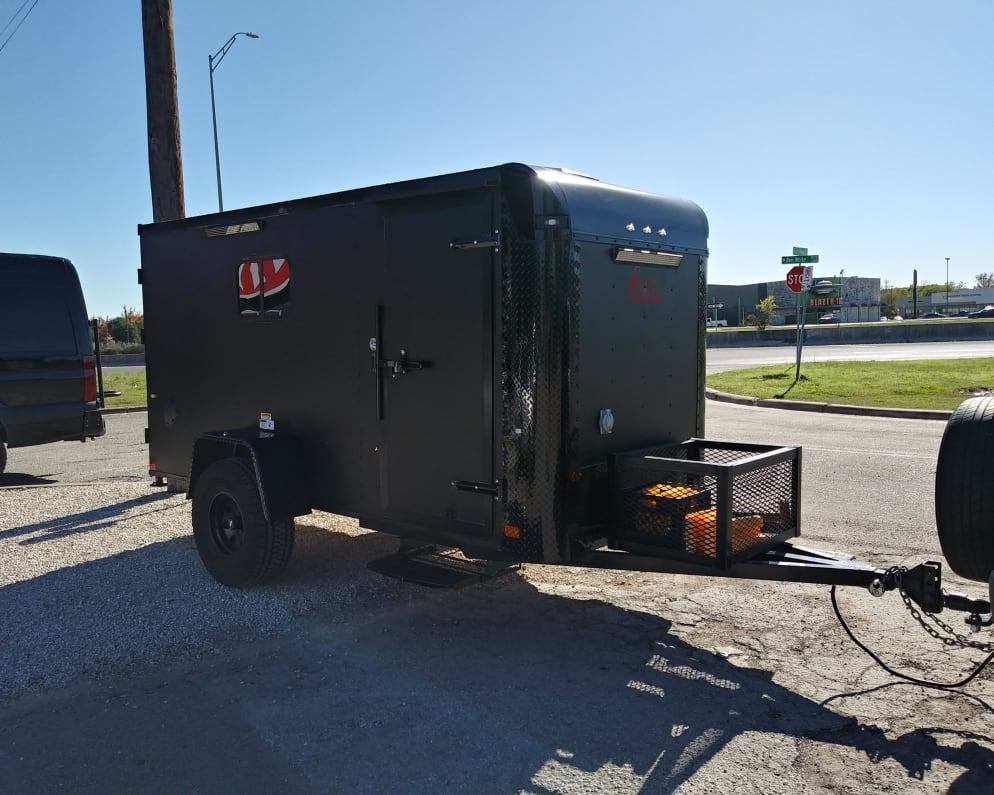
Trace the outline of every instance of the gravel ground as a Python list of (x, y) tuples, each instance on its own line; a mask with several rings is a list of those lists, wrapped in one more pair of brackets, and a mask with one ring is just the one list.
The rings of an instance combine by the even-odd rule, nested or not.
[[(320, 531), (330, 531), (343, 552), (352, 548), (339, 537), (362, 534), (353, 521), (327, 515), (314, 516), (302, 529), (294, 575), (287, 578), (291, 585), (278, 585), (250, 592), (227, 589), (205, 576), (190, 535), (190, 503), (183, 497), (150, 488), (148, 482), (118, 482), (57, 487), (61, 499), (53, 500), (51, 487), (0, 490), (0, 512), (9, 528), (0, 532), (0, 574), (5, 618), (0, 639), (0, 699), (7, 700), (29, 686), (61, 687), (83, 676), (103, 677), (176, 655), (200, 656), (212, 651), (214, 637), (241, 626), (263, 634), (284, 629), (293, 616), (363, 597), (388, 591), (394, 582), (370, 575), (363, 584), (328, 578), (329, 588), (313, 588), (323, 550), (309, 550)], [(331, 572), (350, 561), (347, 557), (330, 565)]]
[[(190, 502), (152, 487), (145, 475), (144, 415), (111, 416), (108, 437), (95, 443), (11, 451), (11, 471), (0, 480), (0, 792), (142, 792), (679, 793), (990, 793), (994, 779), (994, 681), (988, 672), (961, 694), (896, 682), (851, 645), (836, 624), (825, 587), (532, 566), (459, 590), (429, 590), (372, 574), (366, 562), (396, 549), (391, 538), (362, 530), (351, 520), (319, 513), (299, 519), (297, 546), (285, 577), (277, 584), (248, 591), (224, 589), (204, 574), (190, 536)], [(804, 532), (813, 546), (843, 549), (881, 564), (937, 557), (928, 487), (942, 424), (849, 417), (842, 428), (829, 418), (709, 404), (712, 437), (804, 443)], [(840, 592), (840, 606), (856, 631), (893, 664), (920, 676), (955, 680), (984, 654), (950, 648), (923, 635), (894, 595), (879, 600), (853, 589)], [(952, 586), (977, 593), (979, 587), (950, 578)]]

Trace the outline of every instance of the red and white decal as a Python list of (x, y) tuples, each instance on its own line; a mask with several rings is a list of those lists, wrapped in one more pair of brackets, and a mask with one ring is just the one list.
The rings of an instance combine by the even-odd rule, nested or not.
[(272, 296), (288, 286), (290, 279), (290, 263), (284, 258), (274, 258), (240, 263), (238, 274), (240, 299), (249, 299), (257, 297), (263, 288), (265, 297)]

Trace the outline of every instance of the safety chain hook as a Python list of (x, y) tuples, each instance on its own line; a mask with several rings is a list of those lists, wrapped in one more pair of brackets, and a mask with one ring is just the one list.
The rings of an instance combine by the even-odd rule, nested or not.
[[(884, 581), (893, 582), (910, 614), (924, 629), (930, 636), (946, 645), (973, 648), (988, 653), (994, 652), (994, 643), (983, 643), (969, 639), (941, 620), (935, 613), (928, 611), (920, 611), (904, 585), (904, 576), (909, 572), (906, 567), (895, 566), (887, 570)], [(994, 625), (994, 612), (985, 618), (973, 611), (964, 619), (974, 632), (981, 628)], [(994, 572), (992, 572), (990, 583), (991, 595), (990, 605), (994, 605)], [(945, 635), (941, 633), (925, 620), (926, 615)]]

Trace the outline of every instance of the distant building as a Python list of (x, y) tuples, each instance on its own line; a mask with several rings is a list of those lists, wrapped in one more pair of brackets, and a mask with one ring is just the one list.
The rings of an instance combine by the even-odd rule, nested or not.
[(974, 288), (956, 291), (944, 292), (936, 292), (926, 296), (919, 296), (916, 307), (912, 296), (899, 299), (899, 311), (905, 316), (914, 318), (916, 309), (918, 316), (927, 312), (937, 312), (951, 316), (962, 315), (994, 304), (994, 288)]
[[(839, 322), (855, 322), (876, 321), (880, 319), (880, 279), (837, 275), (820, 276), (816, 274), (813, 282), (824, 282), (824, 293), (802, 296), (801, 310), (805, 312), (805, 324), (818, 322), (819, 317), (831, 312), (839, 312)], [(784, 280), (745, 285), (708, 284), (707, 301), (709, 305), (723, 304), (723, 308), (708, 310), (708, 318), (712, 320), (725, 320), (730, 327), (744, 325), (746, 316), (756, 313), (756, 305), (771, 294), (775, 300), (775, 313), (770, 320), (770, 325), (796, 325), (798, 321), (798, 294), (791, 291)]]

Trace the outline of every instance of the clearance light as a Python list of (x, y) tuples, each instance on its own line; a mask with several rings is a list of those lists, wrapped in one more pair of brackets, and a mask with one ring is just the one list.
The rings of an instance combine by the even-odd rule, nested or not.
[(629, 248), (619, 248), (614, 250), (613, 255), (615, 262), (634, 263), (662, 267), (678, 267), (682, 261), (682, 255), (665, 252), (659, 252)]
[(568, 228), (570, 225), (568, 215), (538, 215), (536, 218), (536, 228)]
[(509, 525), (504, 525), (504, 536), (508, 538), (516, 539), (520, 539), (520, 528), (516, 526), (507, 524)]

